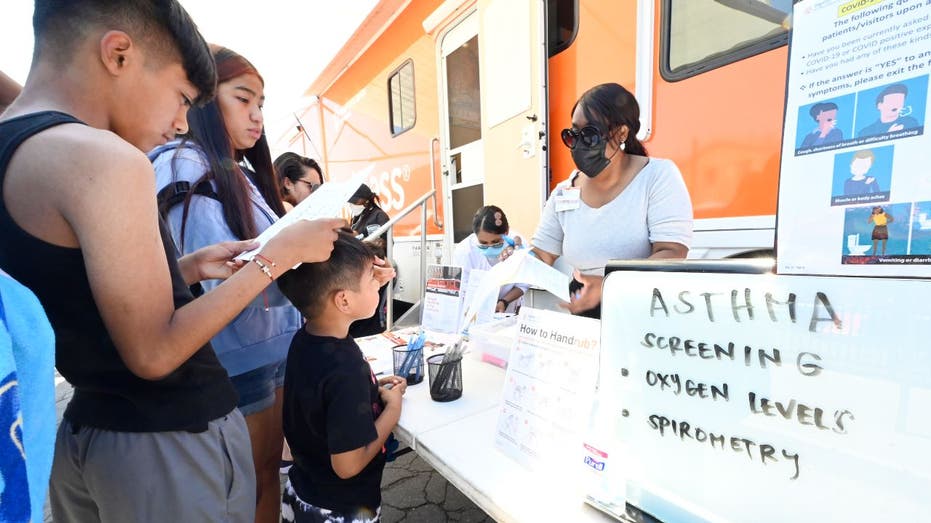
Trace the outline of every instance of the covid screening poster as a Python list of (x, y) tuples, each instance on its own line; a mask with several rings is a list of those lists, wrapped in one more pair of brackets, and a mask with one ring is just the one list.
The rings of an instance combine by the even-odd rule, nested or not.
[(931, 68), (931, 0), (802, 0), (794, 5), (777, 215), (777, 271), (788, 274), (883, 276), (931, 276), (931, 141), (925, 132)]

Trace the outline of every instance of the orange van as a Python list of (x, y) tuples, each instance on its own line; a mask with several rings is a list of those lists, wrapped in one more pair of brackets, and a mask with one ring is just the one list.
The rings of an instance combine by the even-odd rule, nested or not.
[[(689, 257), (710, 258), (772, 254), (787, 57), (787, 26), (792, 0), (381, 0), (308, 91), (313, 103), (297, 112), (295, 130), (282, 138), (277, 145), (318, 159), (331, 179), (342, 179), (363, 172), (390, 216), (396, 216), (423, 195), (436, 190), (423, 209), (412, 211), (394, 230), (394, 258), (400, 273), (398, 298), (412, 303), (420, 299), (419, 266), (422, 256), (431, 262), (450, 259), (454, 244), (470, 233), (472, 215), (481, 205), (494, 204), (506, 210), (513, 230), (532, 235), (549, 190), (573, 171), (571, 156), (558, 137), (560, 130), (570, 125), (570, 111), (577, 97), (592, 85), (616, 81), (635, 93), (641, 105), (641, 138), (652, 156), (671, 158), (680, 167), (691, 195), (695, 214), (695, 237)], [(422, 253), (420, 239), (425, 231), (427, 242)]]

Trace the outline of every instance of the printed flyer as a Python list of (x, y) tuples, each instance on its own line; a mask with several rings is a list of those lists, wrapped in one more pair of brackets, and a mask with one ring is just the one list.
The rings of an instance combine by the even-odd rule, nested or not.
[(422, 328), (445, 333), (452, 333), (457, 332), (461, 302), (461, 292), (462, 268), (457, 266), (427, 265), (427, 276), (421, 321)]
[(777, 220), (777, 271), (788, 274), (883, 276), (931, 276), (931, 141), (925, 131), (931, 67), (931, 2), (924, 0), (802, 0), (794, 5)]
[(518, 317), (517, 337), (511, 351), (506, 375), (495, 445), (506, 454), (531, 469), (540, 468), (582, 471), (582, 437), (588, 424), (597, 377), (600, 346), (600, 321), (558, 312), (523, 307)]

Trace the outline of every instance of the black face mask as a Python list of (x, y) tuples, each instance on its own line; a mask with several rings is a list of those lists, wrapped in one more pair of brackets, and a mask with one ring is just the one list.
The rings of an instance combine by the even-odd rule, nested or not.
[[(575, 148), (571, 150), (572, 157), (577, 169), (589, 177), (593, 178), (599, 175), (610, 163), (611, 158), (607, 158), (605, 155), (607, 140), (599, 140), (599, 144), (589, 147), (580, 142), (576, 144)], [(612, 158), (617, 152), (616, 150)]]

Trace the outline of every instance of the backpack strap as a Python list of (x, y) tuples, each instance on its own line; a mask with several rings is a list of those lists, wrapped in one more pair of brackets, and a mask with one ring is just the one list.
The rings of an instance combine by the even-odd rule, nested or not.
[[(191, 190), (191, 184), (186, 181), (179, 181), (169, 184), (157, 193), (158, 210), (163, 219), (167, 219), (167, 215), (170, 209), (184, 201)], [(218, 194), (213, 189), (211, 184), (205, 180), (193, 186), (193, 194), (208, 197), (220, 201)]]

